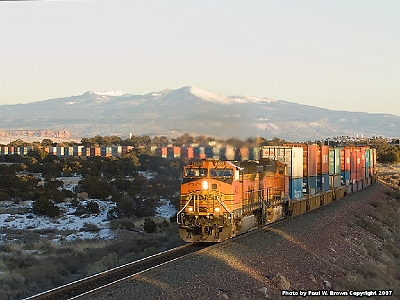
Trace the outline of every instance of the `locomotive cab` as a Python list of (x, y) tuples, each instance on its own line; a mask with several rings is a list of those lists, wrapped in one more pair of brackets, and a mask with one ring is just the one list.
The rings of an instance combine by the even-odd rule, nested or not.
[(281, 204), (271, 200), (277, 197), (271, 192), (276, 183), (269, 178), (277, 178), (275, 172), (271, 176), (268, 163), (261, 164), (258, 162), (244, 163), (206, 159), (199, 161), (194, 161), (183, 168), (180, 196), (180, 210), (177, 215), (177, 220), (180, 237), (187, 242), (219, 242), (265, 224), (278, 217), (281, 210), (275, 208)]
[(181, 209), (177, 215), (180, 236), (187, 242), (207, 241), (208, 242), (218, 242), (229, 238), (231, 234), (230, 230), (232, 217), (230, 208), (228, 207), (233, 200), (228, 196), (232, 194), (232, 183), (233, 183), (238, 171), (234, 165), (226, 162), (214, 160), (206, 160), (202, 161), (195, 161), (190, 165), (183, 167), (181, 190)]

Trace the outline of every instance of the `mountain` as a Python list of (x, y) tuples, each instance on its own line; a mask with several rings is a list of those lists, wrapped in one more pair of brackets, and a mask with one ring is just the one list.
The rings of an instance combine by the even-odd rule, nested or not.
[(133, 95), (119, 91), (97, 92), (90, 91), (81, 95), (13, 105), (0, 105), (0, 130), (46, 130), (69, 131), (72, 137), (91, 137), (97, 135), (116, 135), (126, 138), (130, 133), (136, 135), (164, 135), (170, 137), (178, 136), (186, 132), (193, 135), (203, 135), (224, 138), (236, 137), (241, 139), (259, 136), (269, 139), (276, 137), (292, 141), (303, 141), (338, 136), (354, 136), (362, 134), (368, 136), (398, 137), (400, 125), (400, 117), (395, 115), (358, 112), (339, 111), (298, 104), (286, 101), (244, 96), (223, 96), (193, 87), (183, 87), (176, 90), (165, 90), (142, 95)]

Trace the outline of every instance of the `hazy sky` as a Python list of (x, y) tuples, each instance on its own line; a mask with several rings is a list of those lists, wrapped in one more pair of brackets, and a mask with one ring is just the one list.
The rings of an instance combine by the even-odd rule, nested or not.
[(110, 1), (32, 1), (0, 2), (0, 104), (14, 104), (82, 94), (87, 91), (121, 90), (133, 94), (144, 94), (165, 89), (175, 89), (185, 86), (194, 86), (208, 91), (225, 95), (242, 95), (266, 97), (339, 110), (392, 113), (400, 116), (400, 0), (311, 0), (176, 1), (172, 0)]

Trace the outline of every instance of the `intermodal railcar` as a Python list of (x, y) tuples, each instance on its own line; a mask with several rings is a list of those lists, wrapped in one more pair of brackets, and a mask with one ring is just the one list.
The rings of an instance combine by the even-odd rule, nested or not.
[(182, 179), (180, 190), (180, 209), (177, 215), (178, 230), (181, 238), (186, 242), (220, 242), (240, 234), (276, 221), (280, 219), (292, 217), (327, 204), (343, 197), (347, 194), (369, 186), (376, 181), (376, 151), (367, 147), (349, 147), (338, 149), (331, 149), (324, 146), (306, 145), (300, 145), (261, 148), (260, 160), (238, 161), (231, 161), (215, 159), (193, 160), (183, 168)]

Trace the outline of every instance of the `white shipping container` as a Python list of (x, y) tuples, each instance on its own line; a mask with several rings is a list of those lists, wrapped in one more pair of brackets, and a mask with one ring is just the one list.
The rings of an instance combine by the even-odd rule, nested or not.
[(287, 168), (287, 175), (296, 178), (303, 177), (303, 147), (294, 147), (272, 146), (263, 146), (261, 149), (261, 158), (267, 158), (280, 161), (286, 164)]

